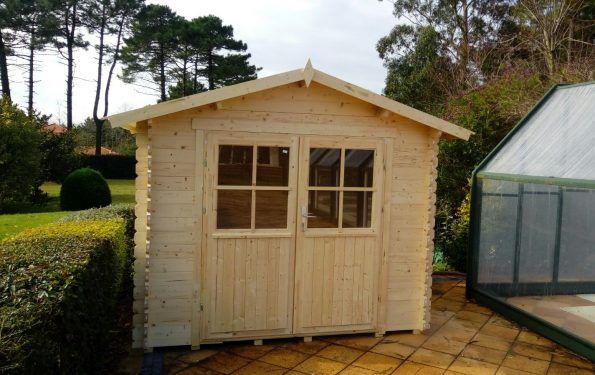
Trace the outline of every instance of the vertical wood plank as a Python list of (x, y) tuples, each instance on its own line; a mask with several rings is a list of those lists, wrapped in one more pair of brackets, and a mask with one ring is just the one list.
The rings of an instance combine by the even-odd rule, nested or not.
[(333, 293), (335, 288), (334, 279), (334, 263), (335, 259), (334, 252), (336, 238), (324, 238), (324, 278), (322, 286), (323, 291), (322, 314), (322, 326), (332, 326), (333, 304)]
[(353, 322), (358, 324), (363, 323), (364, 300), (363, 299), (363, 271), (364, 257), (365, 243), (368, 239), (368, 237), (356, 237), (351, 240), (355, 242), (353, 268), (353, 288), (352, 286), (353, 294)]
[[(279, 274), (278, 281), (279, 290), (277, 298), (277, 325), (279, 328), (283, 327), (287, 327), (288, 321), (288, 301), (292, 302), (289, 297), (290, 297), (290, 286), (289, 282), (290, 278), (290, 271), (289, 267), (291, 266), (290, 261), (290, 241), (294, 241), (292, 238), (288, 239), (284, 238), (280, 239), (279, 268)], [(291, 288), (293, 288), (292, 284)]]
[(246, 287), (246, 239), (237, 239), (235, 242), (234, 272), (235, 276), (234, 281), (234, 296), (233, 331), (245, 330), (245, 314), (244, 310)]
[(246, 260), (246, 280), (247, 278), (245, 294), (245, 327), (247, 330), (256, 329), (256, 292), (257, 288), (256, 277), (257, 240), (253, 239), (247, 239)]
[(365, 242), (363, 250), (364, 251), (363, 276), (364, 280), (363, 280), (362, 303), (364, 309), (363, 314), (363, 322), (372, 322), (372, 313), (374, 309), (375, 299), (373, 292), (374, 288), (375, 268), (374, 266), (377, 252), (375, 243), (376, 243), (375, 238), (368, 238)]
[(347, 325), (351, 324), (353, 317), (353, 287), (354, 271), (353, 267), (355, 243), (351, 237), (350, 238), (346, 238), (345, 247), (344, 271), (343, 294), (343, 302), (342, 324)]
[(223, 292), (223, 310), (221, 315), (223, 322), (223, 328), (225, 332), (232, 332), (233, 314), (233, 307), (235, 295), (234, 285), (235, 273), (235, 239), (226, 239), (224, 242), (224, 263), (223, 286), (222, 284)]
[(343, 276), (344, 278), (344, 266), (345, 244), (345, 237), (340, 237), (335, 239), (335, 253), (333, 265), (334, 270), (333, 275), (334, 276), (333, 281), (334, 289), (333, 287), (332, 308), (332, 325), (337, 326), (342, 324), (343, 293), (344, 285)]
[(225, 322), (223, 321), (224, 311), (223, 291), (224, 287), (223, 285), (224, 267), (224, 245), (223, 241), (217, 241), (216, 276), (216, 287), (215, 314), (214, 318), (216, 330), (220, 331), (224, 330), (224, 326)]
[(312, 294), (312, 315), (311, 322), (312, 326), (321, 326), (322, 320), (323, 286), (324, 268), (323, 270), (324, 262), (324, 238), (318, 237), (314, 239), (313, 260), (313, 272), (311, 273), (313, 281)]
[(302, 269), (298, 277), (303, 286), (301, 290), (301, 300), (295, 302), (299, 310), (301, 308), (300, 316), (302, 317), (302, 327), (310, 327), (312, 324), (312, 292), (313, 284), (312, 271), (313, 273), (312, 253), (314, 246), (314, 238), (304, 238), (304, 245), (300, 250), (302, 253), (301, 257), (303, 258)]
[(256, 325), (257, 329), (266, 329), (266, 318), (267, 296), (267, 273), (269, 272), (267, 269), (267, 262), (269, 239), (257, 239), (257, 264), (256, 277), (257, 281), (256, 290)]
[(277, 308), (279, 272), (279, 255), (280, 247), (279, 243), (280, 239), (276, 238), (274, 239), (269, 239), (268, 253), (267, 260), (268, 258), (267, 273), (267, 295), (266, 328), (269, 329), (273, 329), (277, 328)]

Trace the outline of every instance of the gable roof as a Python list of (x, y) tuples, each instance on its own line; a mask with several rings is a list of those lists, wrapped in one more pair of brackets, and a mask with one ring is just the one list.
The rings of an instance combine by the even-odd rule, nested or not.
[(135, 128), (137, 122), (197, 107), (206, 105), (288, 84), (304, 81), (307, 88), (313, 81), (374, 105), (382, 109), (405, 117), (442, 132), (447, 137), (467, 140), (473, 133), (469, 130), (385, 97), (332, 76), (313, 68), (309, 59), (304, 68), (290, 71), (209, 91), (140, 108), (106, 117), (113, 127), (124, 127), (131, 130)]

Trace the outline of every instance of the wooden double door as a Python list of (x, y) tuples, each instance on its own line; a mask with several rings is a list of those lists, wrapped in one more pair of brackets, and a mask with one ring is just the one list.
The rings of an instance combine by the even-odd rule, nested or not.
[(377, 139), (242, 133), (208, 132), (203, 155), (206, 159), (204, 190), (205, 213), (203, 222), (201, 298), (201, 342), (288, 336), (309, 336), (318, 334), (375, 330), (376, 325), (379, 275), (381, 212), (383, 177), (383, 141)]

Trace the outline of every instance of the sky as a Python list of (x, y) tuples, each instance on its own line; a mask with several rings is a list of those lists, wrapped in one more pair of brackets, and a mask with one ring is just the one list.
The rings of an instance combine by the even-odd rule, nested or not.
[[(303, 67), (309, 57), (315, 68), (378, 93), (383, 90), (386, 71), (375, 49), (377, 40), (387, 34), (396, 23), (391, 2), (374, 0), (208, 0), (164, 0), (148, 2), (168, 5), (176, 12), (188, 19), (211, 14), (221, 17), (223, 23), (233, 25), (235, 37), (248, 44), (248, 52), (252, 53), (251, 63), (261, 68), (259, 78)], [(35, 108), (43, 114), (53, 115), (50, 121), (64, 123), (66, 119), (66, 65), (55, 54), (47, 53), (39, 57), (35, 89)], [(73, 101), (73, 117), (75, 124), (92, 115), (97, 67), (95, 49), (76, 50), (75, 83)], [(158, 98), (140, 87), (124, 83), (114, 77), (110, 98), (110, 115), (154, 103)], [(25, 73), (13, 70), (11, 91), (14, 101), (26, 109), (26, 96)]]

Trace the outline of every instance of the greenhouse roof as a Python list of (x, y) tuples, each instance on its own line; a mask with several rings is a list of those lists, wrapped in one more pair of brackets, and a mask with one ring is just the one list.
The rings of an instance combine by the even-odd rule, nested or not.
[(479, 172), (485, 172), (502, 174), (575, 179), (582, 180), (595, 180), (595, 81), (576, 85), (559, 85), (554, 87), (545, 96), (513, 130), (484, 162)]

